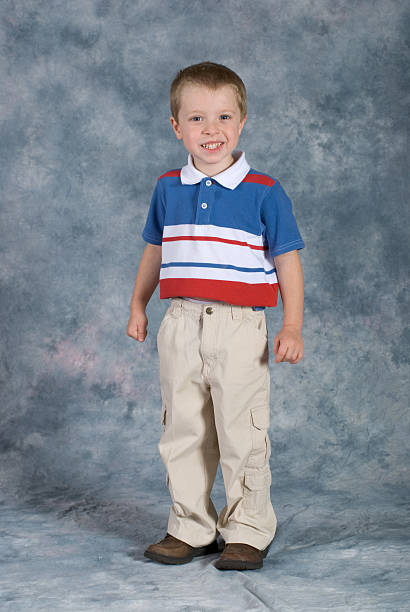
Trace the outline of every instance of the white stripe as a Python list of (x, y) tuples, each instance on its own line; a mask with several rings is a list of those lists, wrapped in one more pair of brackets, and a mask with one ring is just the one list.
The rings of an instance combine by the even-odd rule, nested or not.
[(257, 235), (240, 229), (218, 226), (210, 224), (179, 224), (175, 225), (165, 225), (163, 229), (163, 238), (182, 236), (215, 236), (221, 238), (245, 242), (255, 246), (263, 246), (263, 239), (262, 235)]
[[(162, 243), (162, 263), (182, 262), (205, 263), (217, 264), (248, 268), (263, 268), (264, 272), (238, 272), (245, 277), (250, 277), (255, 274), (264, 278), (265, 273), (275, 269), (275, 263), (268, 250), (253, 249), (246, 246), (216, 241), (188, 240), (176, 240)], [(211, 225), (179, 225), (164, 227), (164, 236), (213, 236), (235, 240), (259, 246), (263, 246), (263, 238), (241, 230), (226, 229)], [(252, 282), (272, 282), (271, 277), (276, 278), (276, 273), (268, 274), (269, 280), (256, 280)], [(173, 275), (179, 276), (176, 265)], [(200, 270), (197, 266), (192, 270)], [(218, 268), (222, 273), (223, 268)]]
[(275, 272), (266, 276), (264, 272), (244, 272), (232, 269), (196, 266), (172, 266), (160, 269), (160, 279), (176, 279), (180, 278), (218, 280), (240, 282), (250, 284), (262, 284), (264, 283), (272, 285), (278, 283), (277, 277)]

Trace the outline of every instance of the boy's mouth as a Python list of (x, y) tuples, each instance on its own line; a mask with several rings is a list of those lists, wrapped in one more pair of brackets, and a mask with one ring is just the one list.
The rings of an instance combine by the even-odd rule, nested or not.
[(202, 148), (208, 151), (219, 151), (222, 147), (224, 143), (222, 142), (214, 142), (210, 143), (202, 144), (201, 147)]

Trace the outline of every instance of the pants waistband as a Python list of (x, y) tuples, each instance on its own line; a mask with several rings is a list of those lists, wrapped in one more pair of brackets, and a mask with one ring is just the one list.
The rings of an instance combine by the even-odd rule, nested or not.
[(249, 316), (255, 316), (265, 317), (265, 310), (255, 310), (253, 306), (246, 306), (231, 304), (219, 301), (212, 301), (205, 303), (197, 303), (186, 300), (180, 297), (172, 297), (170, 307), (172, 311), (179, 309), (195, 314), (199, 317), (209, 308), (213, 311), (227, 311), (231, 313), (232, 319), (240, 319), (249, 318)]

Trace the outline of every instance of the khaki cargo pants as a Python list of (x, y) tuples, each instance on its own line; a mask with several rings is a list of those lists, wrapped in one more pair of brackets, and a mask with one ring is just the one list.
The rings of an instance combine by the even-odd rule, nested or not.
[[(157, 343), (159, 355), (163, 429), (158, 448), (166, 470), (166, 482), (173, 502), (168, 521), (168, 533), (195, 547), (206, 545), (214, 540), (219, 532), (226, 542), (242, 542), (263, 550), (271, 542), (275, 534), (277, 521), (270, 497), (271, 475), (269, 461), (271, 446), (268, 432), (270, 417), (269, 403), (270, 385), (268, 334), (264, 310), (253, 310), (251, 306), (241, 306), (215, 301), (208, 304), (195, 303), (176, 296), (172, 300), (158, 330)], [(220, 460), (226, 495), (226, 504), (218, 515), (210, 496)]]

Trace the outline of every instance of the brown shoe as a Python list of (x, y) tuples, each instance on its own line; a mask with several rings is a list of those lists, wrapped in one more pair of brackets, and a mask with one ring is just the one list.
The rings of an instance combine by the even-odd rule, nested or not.
[(243, 543), (227, 543), (221, 556), (215, 561), (214, 565), (217, 569), (224, 570), (228, 570), (233, 569), (237, 570), (254, 569), (258, 569), (263, 567), (263, 558), (265, 558), (270, 547), (270, 543), (264, 550), (260, 550), (250, 545)]
[(183, 564), (192, 561), (193, 557), (201, 556), (219, 552), (217, 540), (216, 539), (211, 543), (205, 546), (199, 547), (193, 547), (185, 542), (167, 533), (165, 537), (158, 543), (150, 545), (144, 552), (144, 556), (159, 562), (169, 564)]

